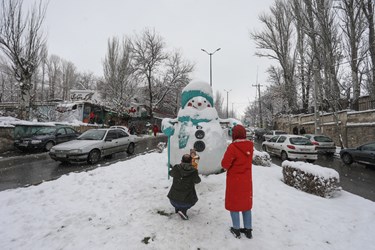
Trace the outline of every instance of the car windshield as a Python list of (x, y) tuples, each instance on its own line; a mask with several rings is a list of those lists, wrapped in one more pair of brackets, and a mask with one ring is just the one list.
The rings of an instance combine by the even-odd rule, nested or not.
[(333, 142), (332, 139), (326, 136), (316, 136), (314, 137), (315, 141), (320, 142)]
[(313, 145), (311, 141), (308, 139), (304, 137), (293, 137), (289, 139), (291, 143), (291, 144), (296, 145)]
[(106, 132), (106, 130), (96, 130), (92, 129), (94, 130), (89, 130), (85, 132), (80, 136), (76, 139), (81, 140), (101, 140), (103, 139)]
[(34, 132), (34, 135), (41, 135), (54, 134), (56, 129), (55, 127), (45, 127), (41, 128)]

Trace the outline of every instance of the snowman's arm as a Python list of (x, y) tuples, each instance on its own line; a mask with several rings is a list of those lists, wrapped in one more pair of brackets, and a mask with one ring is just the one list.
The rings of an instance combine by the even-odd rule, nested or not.
[(174, 133), (174, 124), (178, 122), (178, 120), (177, 119), (165, 118), (162, 121), (162, 129), (163, 133), (167, 135), (168, 136), (172, 136)]

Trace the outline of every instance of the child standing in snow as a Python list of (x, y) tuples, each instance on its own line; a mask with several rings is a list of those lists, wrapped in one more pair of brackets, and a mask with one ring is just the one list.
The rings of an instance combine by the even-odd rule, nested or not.
[(169, 173), (173, 178), (173, 182), (170, 190), (167, 196), (170, 200), (170, 202), (175, 208), (175, 212), (179, 214), (183, 220), (188, 220), (187, 210), (194, 206), (198, 199), (195, 188), (195, 184), (198, 184), (201, 180), (196, 169), (192, 166), (192, 157), (188, 154), (183, 155), (181, 163), (176, 165), (171, 169)]
[[(246, 129), (241, 125), (235, 125), (232, 130), (232, 142), (228, 147), (223, 157), (221, 164), (223, 168), (227, 171), (225, 201), (225, 208), (230, 211), (233, 226), (230, 228), (230, 232), (237, 238), (241, 237), (241, 232), (243, 232), (248, 239), (252, 238), (252, 220), (251, 215), (253, 190), (252, 189), (252, 169), (253, 143), (252, 141), (246, 139)], [(240, 227), (240, 212), (242, 212), (244, 227), (242, 230)]]
[(198, 169), (198, 165), (199, 161), (200, 158), (198, 154), (197, 154), (195, 149), (190, 149), (190, 154), (192, 158), (192, 164), (195, 169)]

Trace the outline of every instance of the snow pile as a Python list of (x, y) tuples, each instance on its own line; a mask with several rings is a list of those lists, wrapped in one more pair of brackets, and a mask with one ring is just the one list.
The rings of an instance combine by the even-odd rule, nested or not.
[(335, 191), (339, 189), (339, 176), (338, 172), (332, 169), (323, 167), (316, 165), (308, 163), (298, 161), (298, 162), (285, 161), (282, 162), (284, 182), (288, 185), (296, 188), (305, 192), (317, 195), (323, 197), (328, 197), (332, 196)]
[(286, 185), (282, 181), (281, 168), (275, 165), (266, 168), (253, 165), (254, 206), (253, 211), (253, 239), (235, 239), (228, 230), (231, 225), (230, 213), (224, 209), (225, 173), (202, 177), (202, 182), (196, 186), (199, 202), (188, 211), (189, 221), (184, 221), (175, 213), (166, 196), (173, 180), (167, 178), (167, 152), (162, 153), (152, 153), (87, 172), (72, 173), (53, 181), (43, 183), (39, 185), (0, 192), (0, 240), (2, 249), (230, 249), (247, 249), (268, 250), (279, 249), (298, 250), (335, 249), (340, 250), (371, 249), (375, 244), (373, 233), (375, 229), (375, 203), (344, 191), (334, 199), (325, 199), (299, 191)]
[(254, 148), (253, 157), (253, 165), (257, 165), (261, 166), (270, 167), (271, 165), (271, 159), (270, 155), (266, 152), (262, 151), (259, 151)]

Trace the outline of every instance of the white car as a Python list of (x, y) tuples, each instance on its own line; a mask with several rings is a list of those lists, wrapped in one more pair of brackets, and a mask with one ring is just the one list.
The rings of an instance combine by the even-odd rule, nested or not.
[(310, 134), (304, 134), (303, 136), (307, 137), (315, 146), (319, 153), (327, 154), (329, 155), (333, 155), (336, 151), (336, 147), (334, 141), (329, 137), (324, 135)]
[(270, 139), (276, 135), (287, 134), (287, 132), (280, 130), (271, 130), (267, 132), (263, 135), (264, 140), (266, 141)]
[(119, 128), (115, 129), (109, 129), (91, 129), (85, 132), (76, 139), (65, 143), (59, 144), (51, 148), (49, 154), (52, 159), (63, 162), (75, 162), (86, 161), (91, 164), (95, 164), (102, 158), (120, 152), (126, 152), (133, 155), (135, 147), (135, 136), (128, 133), (124, 130)]
[(274, 155), (281, 157), (282, 160), (305, 160), (311, 163), (318, 159), (318, 153), (316, 149), (314, 144), (307, 138), (303, 136), (286, 134), (287, 135), (277, 135), (268, 140), (262, 143), (262, 149), (267, 152)]

